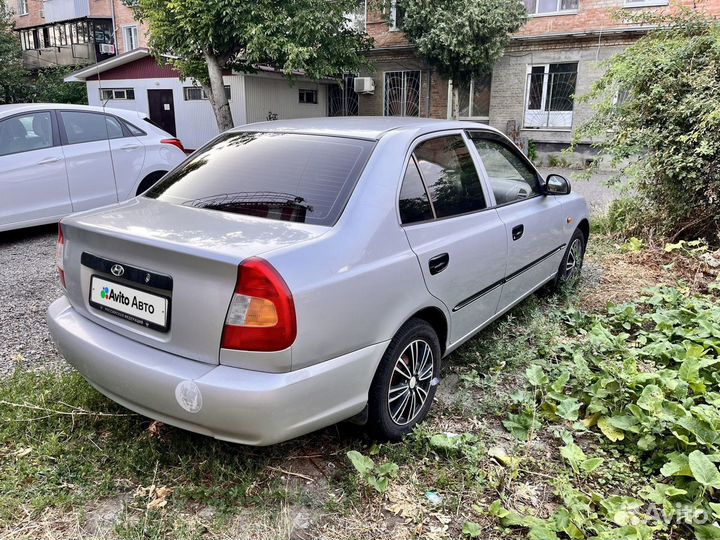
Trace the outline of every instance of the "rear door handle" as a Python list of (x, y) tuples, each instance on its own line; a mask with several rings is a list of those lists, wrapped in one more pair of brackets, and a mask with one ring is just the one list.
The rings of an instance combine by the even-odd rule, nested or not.
[(121, 147), (124, 150), (133, 150), (139, 148), (140, 145), (126, 145)]
[(524, 232), (524, 224), (523, 226), (522, 224), (517, 226), (512, 229), (512, 237), (513, 241), (517, 241), (518, 240), (523, 236)]
[(449, 253), (444, 253), (434, 257), (429, 260), (429, 270), (431, 275), (435, 275), (441, 272), (446, 269), (449, 263)]
[(57, 157), (51, 157), (45, 158), (39, 161), (38, 162), (39, 165), (46, 164), (54, 163), (60, 161), (61, 159), (62, 158), (55, 156)]

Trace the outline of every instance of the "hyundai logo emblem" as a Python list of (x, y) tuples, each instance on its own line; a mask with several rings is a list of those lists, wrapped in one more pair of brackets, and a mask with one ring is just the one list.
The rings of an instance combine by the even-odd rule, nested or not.
[(123, 276), (125, 271), (124, 267), (122, 265), (116, 264), (111, 267), (111, 272), (114, 276), (119, 277)]

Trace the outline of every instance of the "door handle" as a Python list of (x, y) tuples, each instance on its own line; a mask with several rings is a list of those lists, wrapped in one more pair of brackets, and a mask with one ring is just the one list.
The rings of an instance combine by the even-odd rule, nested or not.
[(512, 237), (513, 241), (517, 241), (518, 240), (523, 236), (524, 232), (524, 224), (523, 226), (522, 224), (517, 226), (512, 229)]
[(140, 145), (126, 145), (121, 147), (124, 150), (133, 150), (139, 148)]
[(39, 165), (46, 164), (48, 164), (60, 161), (62, 159), (59, 157), (49, 157), (43, 159), (39, 161), (38, 162)]
[(429, 260), (429, 270), (431, 275), (435, 275), (441, 272), (446, 269), (449, 264), (449, 254), (444, 253), (434, 257)]

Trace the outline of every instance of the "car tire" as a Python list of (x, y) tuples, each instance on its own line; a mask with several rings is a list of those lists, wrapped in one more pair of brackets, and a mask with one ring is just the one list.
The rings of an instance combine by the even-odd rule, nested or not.
[(420, 319), (410, 319), (397, 333), (390, 343), (379, 365), (370, 388), (368, 406), (368, 429), (373, 436), (382, 440), (397, 441), (412, 431), (416, 425), (425, 419), (431, 406), (436, 392), (441, 362), (441, 350), (437, 333), (429, 323)]
[(579, 228), (574, 231), (559, 267), (556, 277), (551, 283), (551, 290), (556, 291), (565, 285), (576, 281), (580, 276), (582, 269), (586, 247), (586, 239), (584, 234)]

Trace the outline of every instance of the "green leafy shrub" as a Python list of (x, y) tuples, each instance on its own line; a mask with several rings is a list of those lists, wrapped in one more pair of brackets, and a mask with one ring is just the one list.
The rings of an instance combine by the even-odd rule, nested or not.
[[(573, 310), (567, 311), (566, 320), (572, 339), (564, 341), (555, 351), (556, 361), (548, 370), (537, 364), (526, 372), (529, 384), (537, 390), (537, 418), (552, 422), (562, 422), (580, 433), (590, 430), (601, 436), (606, 446), (618, 448), (624, 455), (632, 457), (650, 479), (648, 488), (629, 487), (631, 494), (603, 494), (579, 490), (567, 485), (557, 488), (564, 505), (550, 518), (545, 520), (513, 513), (498, 502), (491, 510), (505, 525), (528, 527), (536, 538), (552, 538), (560, 532), (571, 538), (594, 536), (598, 538), (651, 538), (655, 531), (668, 529), (672, 520), (682, 527), (691, 527), (697, 538), (720, 538), (720, 527), (715, 524), (720, 517), (720, 472), (716, 464), (720, 462), (720, 306), (710, 297), (691, 296), (680, 288), (658, 287), (637, 302), (610, 307), (606, 316), (587, 315)], [(567, 433), (560, 453), (576, 475), (590, 474), (603, 466), (601, 458), (589, 458)], [(650, 504), (665, 515), (661, 518), (646, 510)]]
[(396, 477), (399, 469), (397, 464), (390, 462), (377, 466), (371, 458), (354, 450), (346, 453), (353, 466), (365, 482), (379, 493), (385, 493), (389, 486), (389, 480)]
[(623, 209), (633, 228), (680, 238), (705, 237), (713, 243), (719, 242), (720, 218), (720, 170), (717, 165), (720, 151), (720, 21), (686, 8), (674, 16), (643, 15), (634, 22), (658, 25), (663, 28), (650, 33), (607, 62), (607, 71), (583, 100), (594, 102), (595, 116), (577, 131), (575, 141), (593, 140), (603, 156), (621, 169), (638, 195), (632, 207), (623, 203)]

